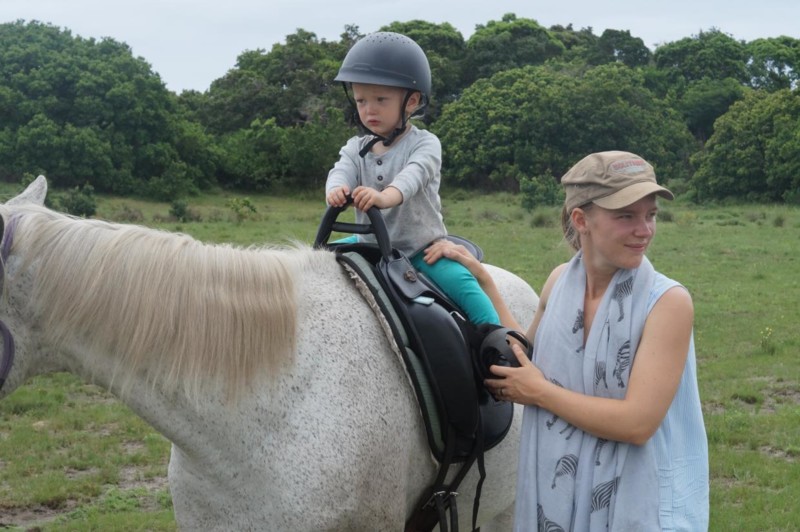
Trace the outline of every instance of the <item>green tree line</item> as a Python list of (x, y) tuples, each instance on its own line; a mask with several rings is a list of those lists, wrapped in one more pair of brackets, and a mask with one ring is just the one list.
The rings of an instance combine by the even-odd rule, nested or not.
[[(620, 149), (636, 152), (653, 162), (661, 178), (681, 195), (696, 201), (735, 199), (800, 203), (800, 40), (787, 36), (742, 42), (715, 27), (651, 49), (627, 30), (607, 30), (596, 36), (591, 28), (574, 29), (571, 25), (545, 28), (535, 20), (508, 15), (478, 26), (467, 40), (451, 24), (422, 21), (392, 22), (380, 30), (403, 33), (418, 42), (427, 53), (433, 74), (432, 104), (420, 125), (439, 135), (443, 145), (443, 176), (449, 185), (487, 190), (521, 191), (528, 206), (559, 201), (557, 179), (576, 160), (595, 150)], [(320, 188), (342, 145), (354, 132), (342, 87), (332, 81), (345, 54), (362, 35), (356, 25), (347, 25), (337, 41), (323, 40), (301, 28), (270, 48), (242, 51), (233, 67), (203, 91), (171, 92), (143, 58), (134, 57), (129, 46), (113, 39), (85, 39), (47, 23), (17, 21), (0, 24), (0, 180), (17, 181), (29, 174), (44, 173), (56, 188), (92, 187), (96, 191), (173, 200), (212, 186), (249, 190)]]

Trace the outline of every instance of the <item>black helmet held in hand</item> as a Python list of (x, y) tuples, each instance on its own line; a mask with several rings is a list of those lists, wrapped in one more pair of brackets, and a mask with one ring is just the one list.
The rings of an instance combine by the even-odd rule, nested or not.
[(346, 83), (359, 83), (399, 87), (421, 92), (424, 105), (429, 99), (432, 87), (430, 66), (423, 50), (415, 41), (401, 34), (390, 32), (377, 32), (366, 36), (356, 42), (347, 54), (334, 81)]
[(510, 338), (517, 341), (524, 349), (528, 358), (531, 359), (533, 347), (524, 334), (512, 329), (484, 324), (482, 330), (493, 328), (484, 338), (477, 352), (476, 373), (481, 382), (486, 379), (495, 379), (500, 378), (488, 369), (493, 365), (512, 367), (520, 367), (519, 362), (511, 347)]

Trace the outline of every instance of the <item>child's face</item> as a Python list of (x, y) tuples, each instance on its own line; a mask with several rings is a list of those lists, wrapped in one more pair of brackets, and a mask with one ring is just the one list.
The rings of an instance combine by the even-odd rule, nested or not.
[[(402, 125), (401, 109), (407, 90), (401, 88), (376, 85), (353, 83), (352, 88), (354, 98), (361, 121), (373, 133), (386, 137), (390, 135), (394, 129)], [(405, 112), (409, 115), (419, 103), (419, 93), (415, 93), (410, 97)]]

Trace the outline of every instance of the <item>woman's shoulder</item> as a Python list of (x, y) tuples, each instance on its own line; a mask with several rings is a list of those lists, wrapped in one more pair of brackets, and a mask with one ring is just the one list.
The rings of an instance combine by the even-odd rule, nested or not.
[(692, 299), (690, 294), (686, 288), (679, 282), (666, 276), (656, 270), (654, 278), (653, 285), (650, 291), (648, 305), (648, 310), (651, 310), (665, 295), (674, 304), (687, 304), (692, 307)]
[(540, 299), (543, 309), (548, 299), (553, 287), (563, 272), (568, 267), (569, 263), (562, 263), (554, 268), (549, 275), (544, 284), (540, 295)]

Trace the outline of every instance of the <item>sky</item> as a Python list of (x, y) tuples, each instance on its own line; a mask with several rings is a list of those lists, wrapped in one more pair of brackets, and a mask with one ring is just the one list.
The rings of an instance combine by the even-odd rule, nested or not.
[(190, 89), (202, 91), (236, 65), (236, 59), (244, 51), (262, 49), (267, 51), (300, 28), (328, 41), (338, 41), (346, 25), (356, 25), (364, 35), (396, 21), (422, 20), (434, 23), (451, 23), (467, 40), (478, 26), (501, 18), (507, 13), (535, 20), (544, 27), (572, 24), (575, 30), (590, 27), (598, 37), (605, 29), (628, 30), (632, 36), (641, 38), (649, 49), (715, 28), (743, 41), (785, 35), (800, 39), (800, 1), (795, 0), (481, 0), (0, 0), (0, 23), (37, 20), (68, 30), (75, 36), (99, 39), (109, 37), (129, 45), (134, 55), (147, 61), (169, 89), (178, 93)]

